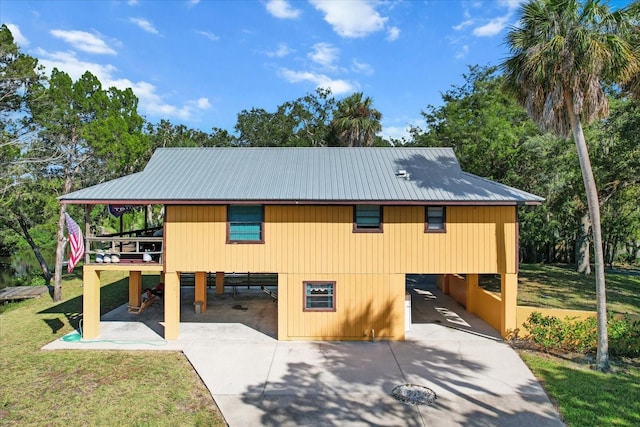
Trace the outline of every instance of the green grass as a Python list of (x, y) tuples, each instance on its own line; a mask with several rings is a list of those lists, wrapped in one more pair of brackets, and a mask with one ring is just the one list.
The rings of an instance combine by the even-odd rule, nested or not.
[(558, 408), (566, 424), (573, 427), (584, 426), (640, 426), (640, 368), (631, 365), (623, 366), (614, 366), (613, 373), (606, 374), (592, 370), (587, 366), (546, 355), (524, 352), (520, 355), (542, 384)]
[[(521, 357), (534, 373), (558, 408), (566, 424), (570, 426), (640, 426), (640, 369), (637, 361), (632, 363), (612, 362), (612, 372), (606, 374), (590, 369), (589, 365), (575, 362), (545, 354), (527, 351), (521, 353)], [(518, 286), (518, 304), (538, 307), (561, 308), (584, 310), (595, 310), (595, 277), (577, 274), (571, 267), (552, 265), (521, 265)], [(640, 314), (640, 270), (626, 270), (606, 271), (607, 303), (609, 311), (619, 313)], [(493, 291), (499, 290), (499, 282), (492, 278), (483, 277), (483, 287)]]
[[(82, 309), (82, 290), (79, 278), (74, 276), (63, 282), (63, 301), (55, 303), (46, 295), (40, 298), (4, 306), (0, 315), (0, 426), (111, 426), (116, 424), (131, 426), (212, 426), (225, 424), (210, 394), (183, 354), (178, 352), (108, 351), (82, 350), (40, 351), (43, 345), (61, 337), (77, 327)], [(102, 272), (101, 309), (103, 313), (125, 302), (128, 297), (128, 281), (124, 273)], [(157, 277), (143, 276), (143, 286), (157, 282)]]
[[(535, 264), (524, 264), (520, 266), (518, 281), (518, 304), (537, 307), (560, 308), (595, 311), (595, 278), (593, 274), (587, 276), (576, 273), (570, 266)], [(626, 269), (620, 269), (606, 272), (607, 306), (609, 311), (619, 313), (640, 314), (640, 270)], [(491, 276), (483, 276), (480, 283), (485, 289), (495, 292), (499, 292), (500, 286), (499, 280)]]

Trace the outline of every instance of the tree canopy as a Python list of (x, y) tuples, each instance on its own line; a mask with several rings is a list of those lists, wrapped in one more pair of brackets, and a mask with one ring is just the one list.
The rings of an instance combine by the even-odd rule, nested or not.
[[(137, 112), (137, 99), (131, 89), (121, 90), (115, 88), (103, 89), (99, 80), (88, 71), (75, 82), (64, 72), (54, 69), (47, 83), (39, 83), (27, 97), (26, 101), (38, 132), (38, 138), (32, 142), (30, 149), (55, 154), (51, 160), (34, 171), (34, 176), (53, 178), (59, 180), (58, 195), (65, 195), (76, 187), (89, 185), (131, 172), (137, 169), (148, 150), (148, 138), (142, 133), (143, 119)], [(62, 263), (66, 241), (64, 234), (66, 205), (61, 204), (58, 217), (54, 291), (54, 301), (61, 298)]]
[(374, 144), (376, 133), (380, 132), (382, 128), (380, 121), (383, 116), (379, 111), (372, 107), (373, 101), (370, 97), (365, 97), (361, 91), (343, 99), (339, 102), (331, 124), (340, 145), (350, 147), (357, 147), (370, 146)]

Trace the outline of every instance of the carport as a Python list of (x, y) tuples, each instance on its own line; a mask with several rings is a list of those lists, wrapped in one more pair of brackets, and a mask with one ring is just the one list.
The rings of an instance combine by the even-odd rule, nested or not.
[[(347, 342), (302, 342), (280, 341), (256, 328), (266, 326), (268, 316), (276, 317), (276, 305), (266, 293), (250, 289), (237, 295), (226, 293), (221, 298), (211, 297), (207, 312), (196, 315), (193, 307), (192, 288), (186, 286), (180, 291), (183, 298), (180, 337), (171, 341), (162, 340), (162, 319), (162, 308), (153, 308), (131, 321), (126, 304), (101, 317), (100, 339), (69, 342), (59, 339), (47, 345), (43, 349), (182, 350), (210, 391), (229, 426), (264, 425), (294, 426), (323, 423), (329, 425), (493, 425), (497, 426), (528, 425), (559, 427), (563, 425), (556, 411), (538, 382), (513, 350), (500, 339), (496, 331), (442, 292), (433, 283), (407, 280), (407, 289), (411, 294), (414, 321), (405, 341)], [(391, 393), (395, 386), (408, 383), (428, 387), (438, 395), (433, 405), (409, 406), (392, 399)], [(232, 309), (237, 304), (247, 310)]]

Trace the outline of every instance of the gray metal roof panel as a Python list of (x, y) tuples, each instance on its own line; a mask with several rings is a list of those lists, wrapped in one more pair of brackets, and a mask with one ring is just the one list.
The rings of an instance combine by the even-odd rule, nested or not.
[[(261, 201), (342, 202), (375, 201), (386, 202), (489, 202), (538, 203), (544, 200), (536, 196), (462, 171), (452, 149), (448, 148), (371, 148), (164, 148), (156, 151), (143, 172), (114, 180), (65, 195), (60, 200), (71, 202), (76, 201), (109, 200), (187, 202)], [(406, 170), (410, 179), (401, 178), (395, 175), (400, 170)]]

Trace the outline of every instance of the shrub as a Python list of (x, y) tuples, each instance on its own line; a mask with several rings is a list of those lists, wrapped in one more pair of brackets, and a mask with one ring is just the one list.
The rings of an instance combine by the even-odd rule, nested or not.
[[(553, 316), (544, 316), (538, 312), (533, 312), (523, 325), (530, 333), (529, 339), (541, 347), (544, 351), (557, 350), (568, 352), (591, 353), (596, 352), (597, 342), (597, 322), (595, 318), (590, 318), (582, 320), (568, 317), (563, 320)], [(633, 322), (627, 317), (615, 319), (611, 316), (608, 320), (609, 344), (610, 355), (621, 357), (636, 357), (640, 355), (640, 321)]]
[(622, 318), (614, 319), (610, 318), (608, 323), (609, 339), (609, 350), (611, 355), (623, 357), (640, 357), (640, 321), (632, 322), (628, 315)]

